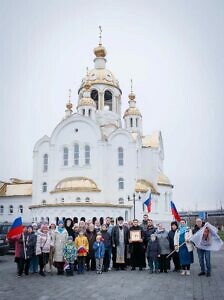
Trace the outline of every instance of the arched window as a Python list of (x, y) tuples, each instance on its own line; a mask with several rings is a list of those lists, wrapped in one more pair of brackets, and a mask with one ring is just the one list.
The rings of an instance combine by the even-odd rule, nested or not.
[(79, 197), (77, 197), (76, 200), (77, 203), (80, 203), (81, 202), (81, 198)]
[(91, 93), (91, 98), (95, 101), (96, 105), (96, 109), (98, 109), (98, 91), (96, 90), (92, 90)]
[(133, 118), (130, 118), (130, 127), (133, 127)]
[(43, 172), (47, 172), (48, 170), (48, 154), (44, 154), (43, 161)]
[(2, 204), (0, 207), (0, 214), (3, 214), (4, 212), (4, 206)]
[(88, 197), (86, 197), (85, 200), (86, 203), (89, 203), (90, 202), (90, 198)]
[(138, 127), (138, 118), (136, 118), (136, 127)]
[(110, 91), (106, 90), (104, 94), (104, 105), (105, 109), (112, 111), (112, 97), (113, 99), (112, 94)]
[(21, 214), (23, 214), (23, 205), (19, 205), (18, 212)]
[(90, 146), (89, 145), (85, 145), (85, 163), (86, 165), (90, 165)]
[(46, 200), (42, 200), (42, 205), (45, 206), (46, 204)]
[(85, 109), (83, 109), (82, 112), (83, 115), (85, 115)]
[(120, 203), (118, 204), (124, 204), (124, 199), (123, 198), (119, 198), (118, 202)]
[(74, 165), (79, 165), (79, 146), (76, 142), (76, 144), (74, 144)]
[(90, 110), (89, 108), (88, 113), (91, 118), (91, 109)]
[(13, 205), (10, 205), (9, 208), (9, 213), (12, 214), (13, 214)]
[(45, 192), (47, 192), (47, 183), (45, 181), (42, 185), (42, 190), (43, 194)]
[(63, 152), (63, 164), (64, 166), (68, 166), (68, 155), (69, 151), (67, 147), (64, 147)]
[(61, 198), (61, 203), (64, 203), (64, 198)]
[(123, 166), (124, 164), (124, 151), (122, 147), (119, 147), (118, 150), (118, 164), (119, 166)]
[(123, 178), (119, 178), (118, 181), (118, 186), (119, 190), (123, 190), (124, 188), (124, 179)]
[(128, 221), (128, 211), (126, 209), (125, 214), (125, 221)]

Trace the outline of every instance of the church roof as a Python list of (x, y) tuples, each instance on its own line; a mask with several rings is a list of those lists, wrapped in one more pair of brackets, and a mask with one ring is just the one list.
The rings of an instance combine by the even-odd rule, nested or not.
[(135, 188), (135, 192), (146, 193), (150, 189), (152, 194), (156, 194), (159, 195), (159, 193), (156, 189), (154, 185), (149, 181), (144, 179), (138, 179), (136, 182)]
[(155, 131), (157, 132), (152, 133), (154, 134), (143, 136), (142, 139), (142, 143), (143, 147), (159, 148), (160, 144), (159, 136), (159, 132)]
[(158, 175), (158, 179), (157, 184), (160, 185), (169, 186), (173, 188), (173, 186), (170, 181), (169, 179), (165, 174), (161, 173)]
[(67, 177), (58, 182), (53, 191), (51, 191), (51, 193), (70, 192), (99, 192), (101, 191), (98, 187), (96, 183), (92, 180), (88, 178), (84, 177)]
[(11, 182), (0, 182), (0, 197), (17, 196), (31, 196), (32, 194), (32, 181), (30, 180), (23, 180), (15, 178), (10, 178)]

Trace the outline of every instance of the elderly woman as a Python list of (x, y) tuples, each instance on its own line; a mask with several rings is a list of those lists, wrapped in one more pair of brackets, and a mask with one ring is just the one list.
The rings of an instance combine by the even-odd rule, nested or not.
[(174, 237), (174, 246), (176, 250), (179, 254), (180, 263), (182, 271), (181, 270), (181, 275), (190, 275), (190, 266), (193, 262), (193, 244), (189, 241), (192, 236), (192, 230), (187, 227), (185, 219), (181, 219), (179, 228), (176, 231)]
[(158, 242), (160, 249), (160, 259), (159, 257), (160, 272), (163, 273), (161, 272), (167, 273), (167, 269), (169, 268), (170, 262), (167, 258), (168, 253), (169, 255), (170, 250), (169, 246), (168, 233), (162, 224), (158, 224), (158, 227), (155, 234), (158, 240)]
[(67, 231), (64, 227), (64, 225), (63, 221), (59, 221), (58, 224), (58, 225), (54, 233), (54, 239), (53, 237), (54, 243), (54, 264), (58, 271), (57, 275), (63, 275), (64, 273), (64, 259), (63, 250), (68, 237), (68, 235)]

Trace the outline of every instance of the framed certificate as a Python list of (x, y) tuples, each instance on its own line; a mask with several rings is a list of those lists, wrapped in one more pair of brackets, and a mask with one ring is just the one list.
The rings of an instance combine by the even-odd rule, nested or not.
[(141, 230), (132, 230), (134, 231), (130, 231), (130, 239), (133, 241), (131, 242), (136, 242), (141, 240)]

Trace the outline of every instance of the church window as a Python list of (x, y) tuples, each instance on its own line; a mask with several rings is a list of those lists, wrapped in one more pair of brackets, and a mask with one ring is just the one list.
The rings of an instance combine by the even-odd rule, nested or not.
[(165, 210), (167, 213), (168, 209), (168, 193), (165, 193)]
[(64, 198), (61, 198), (61, 203), (64, 203)]
[(98, 91), (96, 90), (92, 90), (91, 93), (91, 98), (95, 101), (96, 105), (96, 109), (98, 109)]
[(48, 154), (44, 154), (43, 161), (43, 172), (47, 172), (48, 170)]
[(85, 202), (88, 203), (90, 202), (90, 198), (88, 197), (86, 197)]
[(130, 118), (130, 127), (133, 127), (133, 118)]
[(106, 90), (104, 94), (104, 107), (108, 109), (110, 111), (112, 111), (112, 93), (110, 91)]
[(79, 197), (77, 197), (76, 200), (77, 203), (80, 203), (81, 202), (81, 198)]
[(83, 109), (82, 112), (83, 115), (85, 115), (85, 109)]
[(42, 205), (45, 206), (46, 204), (46, 200), (42, 200)]
[(118, 202), (120, 203), (118, 204), (124, 204), (124, 199), (123, 198), (119, 198)]
[(88, 165), (90, 164), (90, 146), (89, 145), (85, 145), (85, 164)]
[(138, 119), (136, 117), (136, 127), (138, 127)]
[(119, 166), (123, 166), (124, 164), (124, 151), (122, 147), (119, 147), (118, 150), (118, 164)]
[(43, 194), (45, 192), (47, 192), (47, 183), (45, 181), (42, 185), (42, 190)]
[(63, 164), (64, 166), (68, 166), (68, 155), (69, 151), (67, 147), (64, 147), (63, 152)]
[(91, 109), (90, 110), (89, 108), (88, 113), (91, 118)]
[(74, 146), (74, 165), (79, 165), (79, 146), (80, 145), (76, 144)]
[(13, 206), (14, 205), (10, 205), (9, 208), (9, 213), (12, 214), (13, 214), (13, 209), (14, 211)]
[(0, 207), (0, 214), (3, 214), (4, 212), (4, 206), (2, 204)]
[(125, 220), (127, 223), (128, 219), (128, 211), (126, 209), (125, 214)]
[(119, 178), (118, 181), (118, 186), (119, 190), (123, 190), (124, 188), (124, 179), (123, 178)]
[(18, 212), (21, 214), (23, 214), (23, 205), (19, 205)]

